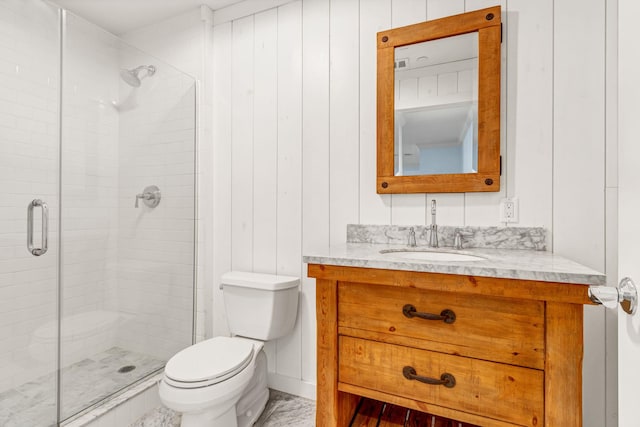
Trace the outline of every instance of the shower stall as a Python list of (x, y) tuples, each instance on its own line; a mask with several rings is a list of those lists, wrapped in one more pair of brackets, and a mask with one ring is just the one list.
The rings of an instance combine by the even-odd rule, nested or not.
[(194, 79), (151, 56), (129, 46), (111, 34), (54, 5), (41, 0), (0, 0), (0, 426), (57, 426), (162, 369), (169, 357), (194, 342), (196, 87)]

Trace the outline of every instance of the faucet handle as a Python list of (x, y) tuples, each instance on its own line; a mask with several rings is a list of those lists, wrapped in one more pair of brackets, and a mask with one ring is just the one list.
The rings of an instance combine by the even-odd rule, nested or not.
[(463, 236), (460, 230), (456, 229), (454, 236), (454, 249), (459, 250), (463, 248), (462, 243)]
[(409, 232), (408, 242), (408, 246), (413, 247), (417, 246), (416, 242), (416, 238), (415, 231), (414, 227), (410, 227)]
[(453, 243), (454, 249), (458, 250), (463, 249), (463, 245), (462, 244), (464, 240), (468, 238), (473, 236), (473, 232), (468, 231), (464, 231), (460, 228), (456, 228), (454, 234), (454, 245)]

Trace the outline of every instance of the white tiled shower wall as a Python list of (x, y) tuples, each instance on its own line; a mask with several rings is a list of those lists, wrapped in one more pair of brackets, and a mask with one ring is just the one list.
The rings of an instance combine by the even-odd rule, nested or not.
[[(118, 180), (118, 159), (119, 116), (110, 101), (118, 98), (119, 80), (117, 72), (119, 45), (113, 37), (74, 15), (67, 14), (63, 51), (62, 141), (61, 147), (62, 205), (62, 269), (61, 312), (63, 320), (61, 330), (61, 366), (67, 366), (87, 356), (106, 350), (114, 345), (118, 326), (116, 313), (106, 313), (109, 309), (106, 304), (107, 290), (115, 286), (117, 280)], [(101, 321), (108, 322), (99, 327)]]
[[(137, 106), (129, 109), (121, 108), (120, 123), (118, 266), (118, 281), (109, 298), (114, 308), (125, 316), (125, 326), (119, 333), (118, 344), (124, 348), (166, 359), (191, 343), (193, 322), (195, 182), (195, 84), (192, 79), (147, 55), (127, 50), (122, 61), (126, 68), (152, 64), (156, 66), (156, 75), (143, 80), (141, 88), (136, 89)], [(156, 185), (161, 191), (161, 203), (155, 208), (147, 207), (141, 200), (135, 209), (135, 195), (150, 185)], [(122, 83), (120, 96), (126, 98), (135, 90)]]
[[(195, 85), (193, 79), (157, 60), (125, 45), (112, 35), (68, 13), (66, 33), (64, 79), (77, 74), (78, 100), (71, 108), (67, 108), (67, 98), (75, 100), (76, 86), (64, 88), (63, 112), (72, 111), (63, 117), (63, 130), (68, 126), (77, 127), (67, 136), (63, 131), (63, 208), (70, 203), (67, 199), (79, 192), (74, 208), (63, 212), (63, 312), (66, 317), (77, 312), (95, 311), (118, 314), (117, 322), (65, 345), (63, 332), (63, 357), (67, 357), (70, 347), (77, 348), (85, 356), (115, 345), (133, 351), (165, 359), (192, 342), (194, 233)], [(140, 88), (133, 88), (118, 77), (120, 69), (133, 69), (140, 65), (154, 65), (157, 73), (144, 79)], [(150, 184), (160, 187), (162, 198), (159, 207), (151, 209), (142, 202), (135, 208), (135, 196)], [(67, 283), (67, 250), (76, 254), (78, 274)], [(78, 156), (78, 176), (65, 177), (74, 170), (74, 155)], [(76, 233), (67, 239), (67, 222)], [(71, 164), (68, 168), (64, 162), (68, 156)], [(78, 291), (69, 296), (75, 284)]]
[[(49, 241), (49, 252), (40, 258), (28, 254), (25, 237), (27, 204), (38, 197), (48, 203), (50, 215), (50, 235), (57, 233), (58, 164), (59, 60), (57, 53), (58, 31), (56, 10), (40, 2), (28, 0), (8, 0), (0, 2), (0, 142), (0, 214), (0, 392), (56, 369), (56, 352), (45, 354), (31, 351), (30, 344), (35, 331), (42, 325), (56, 318), (56, 311), (58, 240), (54, 238)], [(36, 208), (36, 224), (40, 224), (40, 210)], [(36, 242), (40, 242), (39, 226), (35, 231)], [(51, 382), (51, 391), (55, 392), (55, 384)]]

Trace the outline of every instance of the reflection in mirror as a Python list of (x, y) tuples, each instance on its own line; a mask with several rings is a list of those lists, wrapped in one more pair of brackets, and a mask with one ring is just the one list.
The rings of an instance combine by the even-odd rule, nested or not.
[(478, 169), (478, 32), (454, 36), (395, 48), (394, 107), (395, 118), (394, 141), (394, 176), (476, 173)]

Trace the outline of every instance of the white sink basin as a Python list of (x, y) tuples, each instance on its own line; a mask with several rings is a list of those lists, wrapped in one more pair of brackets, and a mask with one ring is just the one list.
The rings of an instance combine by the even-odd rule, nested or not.
[(390, 258), (396, 258), (414, 260), (431, 261), (467, 262), (487, 260), (485, 258), (472, 255), (449, 252), (440, 252), (425, 250), (392, 250), (382, 250), (380, 253)]

